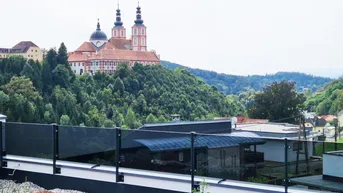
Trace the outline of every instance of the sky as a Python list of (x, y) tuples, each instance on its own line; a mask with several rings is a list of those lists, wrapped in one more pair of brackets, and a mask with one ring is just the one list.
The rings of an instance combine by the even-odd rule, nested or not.
[[(194, 68), (210, 70), (222, 73), (242, 75), (262, 74), (271, 74), (280, 71), (297, 71), (324, 76), (337, 77), (343, 74), (343, 1), (338, 0), (323, 1), (319, 0), (168, 0), (140, 0), (144, 22), (147, 27), (148, 42), (148, 49), (156, 50), (162, 59)], [(42, 48), (58, 47), (61, 42), (65, 43), (69, 51), (73, 51), (85, 41), (88, 41), (91, 34), (96, 28), (97, 19), (100, 18), (101, 28), (110, 38), (111, 30), (116, 16), (117, 0), (0, 0), (1, 8), (0, 15), (1, 19), (0, 42), (0, 47), (11, 47), (23, 40), (31, 40)], [(122, 20), (127, 30), (127, 36), (131, 36), (131, 28), (134, 23), (137, 0), (120, 0), (120, 7), (122, 14)]]

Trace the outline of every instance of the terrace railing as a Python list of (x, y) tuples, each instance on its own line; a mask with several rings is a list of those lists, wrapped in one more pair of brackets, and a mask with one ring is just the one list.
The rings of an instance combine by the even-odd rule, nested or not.
[(0, 122), (0, 140), (0, 165), (3, 169), (7, 167), (4, 156), (9, 155), (48, 159), (52, 161), (52, 174), (57, 174), (61, 172), (57, 161), (63, 161), (92, 164), (92, 168), (103, 166), (116, 167), (113, 182), (123, 182), (125, 178), (124, 174), (120, 172), (121, 168), (128, 168), (189, 175), (190, 181), (190, 191), (199, 188), (200, 181), (196, 179), (209, 177), (218, 179), (218, 183), (229, 180), (233, 180), (282, 186), (287, 193), (290, 186), (297, 184), (306, 185), (313, 188), (328, 190), (324, 187), (313, 186), (308, 182), (306, 177), (311, 177), (315, 180), (320, 180), (323, 175), (323, 154), (332, 151), (343, 150), (343, 143), (320, 141), (316, 138), (303, 140), (263, 138), (243, 133), (238, 135), (230, 134), (212, 134), (171, 132), (151, 130), (128, 130), (117, 128), (105, 128), (83, 127), (37, 124)]

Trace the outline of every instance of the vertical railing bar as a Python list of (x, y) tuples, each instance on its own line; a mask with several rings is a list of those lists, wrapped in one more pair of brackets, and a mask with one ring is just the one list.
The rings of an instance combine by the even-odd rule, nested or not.
[(0, 135), (0, 152), (1, 150), (0, 155), (0, 168), (4, 167), (3, 166), (3, 140), (4, 142), (3, 137), (3, 123), (4, 122), (0, 121), (0, 132), (1, 130)]
[(194, 179), (195, 171), (195, 144), (194, 146), (196, 134), (197, 133), (193, 132), (191, 134), (191, 191), (192, 193), (195, 187)]
[(119, 173), (120, 159), (121, 139), (121, 130), (118, 128), (116, 128), (116, 141), (115, 158), (116, 174), (116, 182), (120, 182), (120, 180), (121, 182)]
[(58, 132), (59, 128), (58, 125), (54, 124), (53, 123), (52, 128), (53, 145), (53, 174), (61, 173), (57, 171), (56, 162), (59, 157), (58, 140)]
[(285, 144), (284, 148), (285, 154), (285, 183), (284, 181), (285, 189), (285, 193), (288, 193), (288, 141), (286, 137), (285, 140)]

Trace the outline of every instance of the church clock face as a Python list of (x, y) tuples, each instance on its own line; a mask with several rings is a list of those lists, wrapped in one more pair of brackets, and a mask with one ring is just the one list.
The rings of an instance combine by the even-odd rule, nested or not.
[(99, 41), (97, 41), (96, 44), (97, 47), (99, 47), (103, 44)]

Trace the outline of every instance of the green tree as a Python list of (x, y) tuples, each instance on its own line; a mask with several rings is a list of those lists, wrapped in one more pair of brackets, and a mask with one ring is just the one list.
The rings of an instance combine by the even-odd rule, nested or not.
[(72, 74), (70, 74), (69, 70), (63, 64), (59, 64), (52, 72), (53, 81), (54, 85), (58, 85), (64, 88), (68, 88), (70, 84), (70, 82), (72, 78)]
[(154, 123), (158, 122), (158, 120), (154, 115), (150, 113), (147, 117), (146, 119), (146, 123)]
[(115, 126), (113, 121), (108, 119), (107, 118), (104, 122), (104, 127), (107, 128), (113, 128)]
[(0, 91), (0, 113), (4, 114), (6, 112), (8, 103), (10, 100), (9, 96), (2, 91)]
[(162, 115), (161, 114), (158, 118), (158, 122), (161, 123), (163, 123), (168, 122), (166, 118)]
[(135, 127), (136, 123), (137, 119), (136, 121), (136, 116), (132, 109), (130, 107), (127, 111), (127, 113), (125, 117), (125, 125), (129, 127), (128, 128), (132, 129), (136, 129)]
[(283, 81), (278, 83), (276, 82), (264, 88), (263, 92), (255, 94), (255, 101), (253, 107), (249, 112), (250, 117), (255, 118), (270, 119), (268, 120), (273, 121), (280, 120), (280, 122), (295, 122), (295, 117), (299, 116), (300, 113), (303, 108), (303, 103), (305, 100), (304, 94), (298, 94), (295, 88), (295, 83)]
[(30, 100), (34, 100), (40, 98), (40, 96), (33, 85), (32, 81), (28, 78), (22, 77), (12, 77), (11, 81), (7, 84), (3, 86), (2, 87), (2, 88), (5, 92), (6, 93), (11, 96), (12, 95), (16, 94), (25, 96), (26, 98)]
[(53, 70), (57, 67), (58, 63), (57, 62), (57, 51), (56, 53), (55, 49), (51, 49), (47, 52), (46, 59), (47, 63), (50, 65), (50, 69)]
[(62, 42), (58, 50), (58, 54), (56, 58), (57, 64), (62, 64), (67, 65), (68, 63), (68, 54), (67, 49), (64, 43)]
[(114, 86), (115, 90), (119, 92), (121, 94), (123, 94), (125, 90), (125, 87), (123, 81), (118, 77), (115, 81)]
[(62, 115), (59, 122), (60, 122), (60, 125), (70, 125), (70, 119), (68, 115)]
[(43, 86), (43, 92), (46, 93), (50, 93), (52, 89), (52, 82), (53, 84), (52, 76), (52, 72), (50, 64), (45, 60), (44, 59), (43, 64), (42, 78)]

